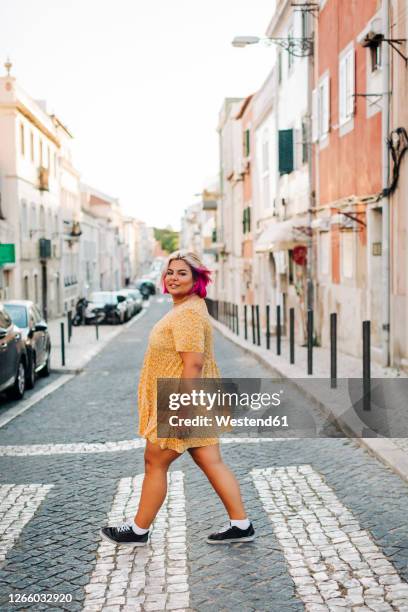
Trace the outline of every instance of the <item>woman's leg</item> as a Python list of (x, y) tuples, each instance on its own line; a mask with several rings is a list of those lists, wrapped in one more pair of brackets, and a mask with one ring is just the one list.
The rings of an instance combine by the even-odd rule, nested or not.
[(171, 463), (181, 455), (177, 452), (170, 449), (162, 449), (157, 445), (152, 443), (147, 440), (144, 456), (145, 464), (145, 473), (138, 510), (135, 516), (134, 520), (138, 527), (145, 529), (149, 528), (164, 501), (167, 491), (167, 472)]
[(223, 461), (220, 451), (219, 444), (208, 446), (187, 449), (195, 462), (202, 470), (205, 474), (224, 505), (231, 520), (240, 520), (246, 518), (246, 514), (241, 497), (239, 484), (231, 470), (226, 465)]

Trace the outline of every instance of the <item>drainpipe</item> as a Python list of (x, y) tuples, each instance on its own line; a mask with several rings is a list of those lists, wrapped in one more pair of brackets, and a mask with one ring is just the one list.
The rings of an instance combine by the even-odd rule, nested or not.
[[(390, 204), (388, 196), (383, 196), (382, 201), (382, 365), (386, 367), (390, 366)], [(383, 94), (382, 99), (382, 185), (384, 189), (388, 187), (389, 183), (390, 167), (390, 160), (387, 140), (390, 130), (390, 49), (388, 43), (382, 42), (382, 49)], [(383, 32), (385, 38), (390, 38), (389, 5), (389, 0), (383, 0), (382, 5), (382, 12)]]

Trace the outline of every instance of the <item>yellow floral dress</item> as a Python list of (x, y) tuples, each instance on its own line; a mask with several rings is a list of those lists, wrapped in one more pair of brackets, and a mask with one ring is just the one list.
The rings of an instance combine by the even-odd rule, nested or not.
[(183, 363), (179, 352), (195, 352), (204, 353), (204, 361), (202, 373), (202, 378), (220, 378), (220, 373), (214, 358), (212, 328), (205, 300), (196, 294), (192, 294), (182, 302), (174, 306), (152, 329), (149, 336), (148, 346), (145, 356), (139, 381), (138, 392), (139, 434), (153, 443), (157, 443), (162, 448), (170, 448), (182, 454), (187, 448), (211, 445), (218, 442), (218, 438), (194, 438), (182, 439), (157, 437), (157, 378), (181, 378)]

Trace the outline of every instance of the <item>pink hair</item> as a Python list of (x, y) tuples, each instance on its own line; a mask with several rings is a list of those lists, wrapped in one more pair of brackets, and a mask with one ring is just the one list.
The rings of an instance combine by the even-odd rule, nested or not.
[[(175, 257), (174, 259), (181, 259), (188, 264), (192, 271), (194, 281), (195, 281), (189, 293), (190, 294), (196, 293), (200, 298), (205, 298), (207, 294), (206, 288), (209, 283), (212, 282), (211, 277), (211, 271), (203, 266), (197, 267), (186, 261), (184, 257)], [(164, 294), (169, 293), (166, 287), (165, 282), (165, 274), (166, 270), (162, 277), (162, 291)], [(169, 264), (173, 259), (167, 263)]]

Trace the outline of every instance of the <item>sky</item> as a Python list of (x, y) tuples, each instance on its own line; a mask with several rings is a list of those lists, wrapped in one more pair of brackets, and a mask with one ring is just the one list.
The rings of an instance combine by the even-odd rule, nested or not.
[(5, 74), (3, 63), (9, 55), (13, 64), (12, 73), (26, 92), (35, 99), (47, 100), (48, 112), (55, 113), (74, 135), (73, 148), (74, 162), (84, 182), (120, 200), (124, 212), (157, 227), (171, 226), (178, 230), (183, 211), (218, 171), (218, 142), (216, 130), (219, 110), (225, 97), (245, 97), (259, 89), (272, 67), (272, 48), (260, 45), (240, 49), (231, 46), (232, 37), (243, 34), (264, 35), (273, 12), (275, 0), (0, 0), (0, 73)]

